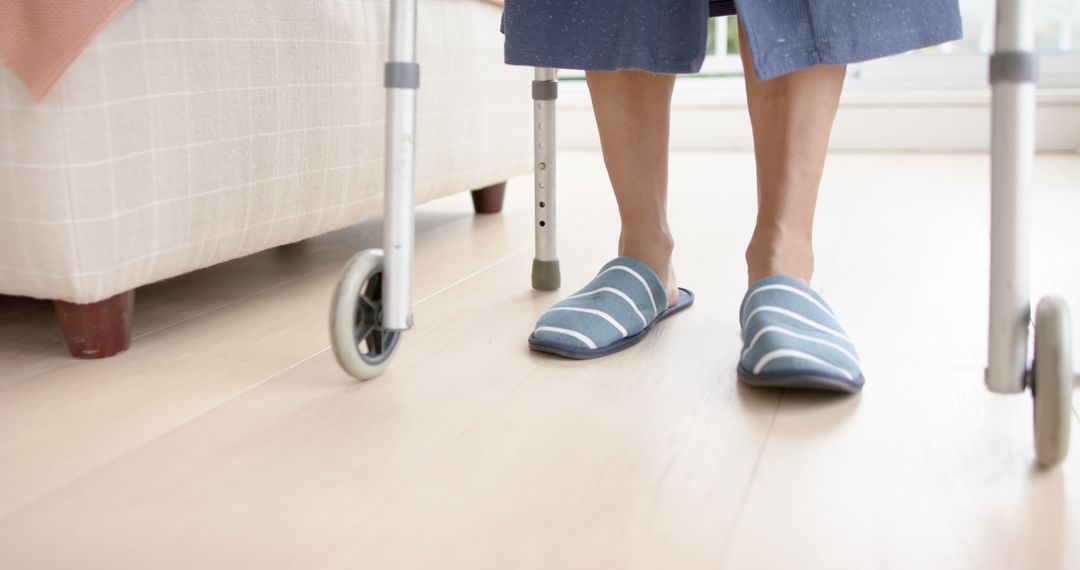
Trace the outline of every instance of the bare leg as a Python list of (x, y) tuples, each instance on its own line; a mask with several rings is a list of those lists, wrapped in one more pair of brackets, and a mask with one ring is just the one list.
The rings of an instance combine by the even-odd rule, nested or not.
[(635, 71), (588, 72), (587, 76), (605, 162), (618, 205), (622, 225), (619, 243), (619, 255), (631, 256), (651, 267), (664, 282), (669, 296), (669, 306), (678, 302), (677, 284), (671, 260), (674, 243), (666, 215), (670, 102), (675, 76)]
[(757, 171), (758, 212), (756, 226), (746, 254), (750, 283), (770, 275), (781, 275), (809, 282), (815, 270), (812, 245), (814, 212), (830, 134), (844, 80), (846, 67), (821, 65), (801, 70), (767, 81), (759, 81), (755, 75), (745, 35), (740, 25), (740, 41), (755, 148)]

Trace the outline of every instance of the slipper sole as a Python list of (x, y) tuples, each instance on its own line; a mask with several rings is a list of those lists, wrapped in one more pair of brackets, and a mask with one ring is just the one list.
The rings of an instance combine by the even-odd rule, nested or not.
[(853, 380), (825, 375), (815, 372), (781, 372), (755, 375), (739, 364), (737, 368), (737, 377), (741, 383), (758, 388), (784, 388), (851, 393), (860, 392), (865, 382), (865, 377), (861, 374)]

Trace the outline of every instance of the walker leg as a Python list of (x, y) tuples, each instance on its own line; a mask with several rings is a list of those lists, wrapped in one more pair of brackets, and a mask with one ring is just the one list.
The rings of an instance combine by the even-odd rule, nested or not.
[(992, 87), (991, 260), (991, 289), (989, 347), (989, 363), (985, 382), (992, 392), (1015, 393), (1024, 390), (1027, 383), (1028, 343), (1031, 314), (1029, 286), (1030, 211), (1030, 183), (1034, 150), (1034, 127), (1036, 60), (1034, 46), (1031, 4), (1026, 0), (998, 0), (994, 54), (991, 58), (990, 79)]
[(1035, 355), (1029, 372), (1027, 357), (1031, 311), (1029, 289), (1030, 217), (1030, 185), (1034, 154), (1035, 87), (1037, 76), (1037, 59), (1034, 53), (1033, 14), (1030, 0), (997, 0), (995, 51), (991, 58), (990, 77), (992, 88), (992, 132), (991, 297), (989, 363), (986, 379), (989, 389), (995, 392), (1016, 393), (1030, 387), (1033, 399), (1036, 458), (1042, 468), (1051, 468), (1061, 463), (1067, 455), (1072, 419), (1071, 399), (1073, 384), (1071, 328), (1068, 309), (1062, 298), (1048, 297), (1039, 302), (1035, 324)]
[(331, 346), (338, 362), (347, 373), (361, 380), (374, 379), (385, 370), (399, 344), (402, 333), (412, 326), (411, 301), (414, 260), (414, 219), (413, 212), (414, 150), (416, 114), (416, 91), (419, 85), (419, 67), (416, 62), (416, 18), (417, 0), (390, 0), (390, 38), (389, 61), (385, 64), (386, 110), (384, 248), (361, 251), (345, 265), (334, 292), (330, 309), (330, 331)]
[(561, 279), (556, 247), (556, 125), (555, 117), (557, 94), (557, 70), (552, 68), (536, 68), (532, 89), (534, 104), (534, 143), (535, 231), (536, 251), (532, 271), (532, 287), (538, 290), (554, 290), (560, 287)]
[(413, 208), (415, 128), (416, 124), (416, 91), (419, 86), (419, 66), (416, 62), (416, 40), (417, 0), (392, 0), (391, 5), (391, 27), (389, 60), (385, 67), (385, 85), (387, 89), (386, 116), (387, 127), (386, 132), (384, 242), (385, 261), (383, 295), (382, 326), (389, 330), (406, 330), (412, 326), (411, 298), (414, 263), (414, 215)]

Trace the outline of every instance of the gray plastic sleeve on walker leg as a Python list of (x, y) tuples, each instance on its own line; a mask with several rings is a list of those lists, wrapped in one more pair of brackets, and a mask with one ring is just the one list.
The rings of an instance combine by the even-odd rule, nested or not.
[(990, 58), (990, 68), (989, 75), (991, 84), (1000, 82), (1023, 83), (1037, 83), (1038, 69), (1038, 57), (1032, 52), (1001, 52), (993, 54)]
[(384, 70), (384, 86), (387, 88), (394, 88), (419, 89), (419, 66), (417, 63), (399, 62), (386, 62)]
[(534, 80), (532, 83), (532, 94), (533, 100), (539, 101), (556, 100), (558, 96), (558, 83), (555, 81), (538, 81)]
[(534, 289), (544, 291), (550, 291), (559, 289), (561, 285), (561, 277), (559, 260), (547, 261), (543, 261), (534, 259), (532, 270), (532, 284)]

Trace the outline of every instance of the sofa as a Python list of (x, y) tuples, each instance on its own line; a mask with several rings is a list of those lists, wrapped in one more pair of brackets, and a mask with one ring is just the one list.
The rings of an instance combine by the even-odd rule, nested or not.
[[(115, 16), (64, 74), (45, 101), (35, 102), (15, 76), (0, 68), (0, 294), (54, 300), (73, 356), (108, 357), (128, 348), (134, 291), (140, 286), (381, 216), (383, 207), (384, 106), (383, 71), (388, 41), (388, 3), (365, 0), (136, 0)], [(416, 149), (416, 202), (474, 189), (478, 205), (497, 210), (499, 183), (531, 170), (531, 71), (503, 65), (499, 7), (477, 0), (419, 0), (418, 57), (421, 66)]]

